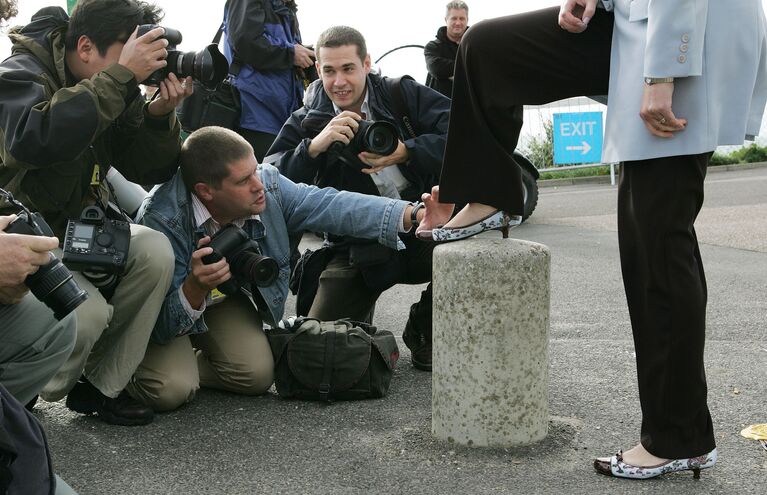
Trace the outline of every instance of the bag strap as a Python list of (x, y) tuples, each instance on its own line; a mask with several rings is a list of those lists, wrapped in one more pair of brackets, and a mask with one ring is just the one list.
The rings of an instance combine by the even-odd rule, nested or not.
[(223, 20), (212, 40), (212, 43), (218, 45), (222, 36), (224, 27), (224, 23)]
[[(229, 73), (235, 77), (239, 75), (242, 66), (242, 62), (236, 55), (232, 49), (232, 62), (229, 67)], [(222, 22), (213, 38), (212, 43), (218, 45), (221, 39), (226, 21), (222, 21)], [(228, 6), (228, 0), (224, 8), (226, 9)]]
[(324, 355), (322, 379), (319, 386), (319, 391), (320, 399), (324, 401), (329, 401), (329, 395), (331, 386), (332, 372), (334, 360), (336, 333), (335, 329), (324, 331), (323, 334), (325, 337), (325, 351)]
[(395, 118), (402, 121), (411, 138), (416, 138), (417, 134), (415, 133), (406, 103), (401, 88), (401, 80), (404, 79), (414, 80), (410, 75), (405, 75), (395, 78), (385, 78), (384, 81), (386, 82), (393, 105), (393, 109)]

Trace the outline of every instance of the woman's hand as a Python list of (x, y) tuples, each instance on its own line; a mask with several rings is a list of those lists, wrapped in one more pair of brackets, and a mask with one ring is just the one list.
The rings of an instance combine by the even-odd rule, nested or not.
[(586, 30), (589, 22), (594, 15), (596, 10), (597, 0), (565, 0), (561, 6), (558, 21), (561, 28), (572, 33), (580, 33)]
[(657, 137), (668, 138), (672, 138), (675, 132), (684, 130), (686, 126), (687, 120), (675, 116), (672, 110), (672, 99), (674, 88), (674, 82), (651, 84), (645, 84), (642, 103), (640, 111), (640, 116), (649, 132)]

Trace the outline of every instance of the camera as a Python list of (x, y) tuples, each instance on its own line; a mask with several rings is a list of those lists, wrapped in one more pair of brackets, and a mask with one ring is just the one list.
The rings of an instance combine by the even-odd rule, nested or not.
[[(358, 128), (349, 144), (344, 148), (354, 155), (364, 151), (373, 153), (384, 156), (389, 155), (394, 152), (397, 148), (399, 140), (399, 134), (395, 125), (387, 121), (380, 121), (360, 120)], [(337, 152), (341, 151), (344, 147), (343, 142), (337, 141), (330, 146), (331, 150)]]
[[(180, 31), (164, 27), (165, 33), (161, 38), (168, 40), (167, 53), (167, 65), (163, 68), (157, 70), (141, 83), (147, 85), (158, 85), (162, 81), (166, 79), (169, 73), (173, 73), (179, 78), (184, 78), (190, 76), (207, 88), (213, 89), (227, 76), (229, 69), (228, 61), (215, 44), (210, 44), (198, 52), (184, 52), (176, 50), (176, 46), (182, 42), (182, 35)], [(152, 24), (143, 24), (138, 27), (137, 38), (160, 26)]]
[(88, 206), (82, 211), (79, 221), (69, 220), (66, 229), (63, 250), (63, 261), (66, 266), (75, 271), (79, 271), (106, 295), (110, 297), (126, 267), (130, 242), (130, 225), (127, 221), (107, 219), (103, 210), (97, 206)]
[(249, 238), (248, 234), (240, 228), (232, 224), (228, 224), (211, 237), (209, 245), (214, 251), (202, 258), (203, 264), (212, 264), (226, 257), (232, 277), (217, 288), (226, 295), (234, 295), (244, 283), (252, 283), (263, 288), (274, 283), (279, 273), (278, 263), (272, 258), (261, 255), (257, 243)]
[[(47, 264), (40, 266), (36, 272), (27, 276), (24, 283), (37, 298), (48, 306), (54, 313), (55, 318), (61, 320), (88, 298), (88, 293), (80, 287), (73, 278), (72, 273), (53, 254), (49, 252), (50, 260)], [(16, 218), (4, 231), (10, 233), (41, 236), (54, 236), (53, 232), (40, 214), (31, 212), (8, 193), (0, 190), (10, 203), (21, 209)]]

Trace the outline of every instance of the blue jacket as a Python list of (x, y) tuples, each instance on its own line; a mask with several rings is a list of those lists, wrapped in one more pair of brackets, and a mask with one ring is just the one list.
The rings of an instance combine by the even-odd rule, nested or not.
[(224, 32), (226, 36), (224, 52), (230, 63), (236, 58), (240, 68), (234, 82), (240, 92), (242, 104), (240, 127), (276, 135), (291, 113), (302, 105), (303, 83), (297, 76), (294, 64), (294, 45), (301, 42), (294, 2), (285, 3), (281, 0), (228, 0), (224, 15)]
[[(272, 165), (260, 165), (259, 173), (266, 190), (266, 209), (260, 214), (261, 222), (253, 225), (249, 234), (258, 244), (263, 255), (274, 258), (278, 263), (280, 271), (277, 281), (272, 286), (258, 288), (268, 308), (259, 308), (265, 322), (272, 324), (282, 318), (288, 287), (290, 255), (288, 233), (304, 231), (325, 231), (341, 235), (351, 235), (361, 238), (377, 239), (381, 244), (394, 248), (405, 248), (398, 238), (400, 220), (408, 203), (401, 201), (294, 183), (283, 176)], [(191, 257), (199, 239), (206, 234), (195, 226), (190, 194), (178, 172), (173, 179), (155, 188), (143, 203), (138, 215), (138, 222), (164, 233), (170, 240), (175, 256), (175, 268), (173, 280), (152, 333), (153, 340), (160, 343), (168, 342), (180, 334), (199, 333), (207, 331), (203, 317), (193, 323), (183, 307), (177, 292), (191, 270)]]

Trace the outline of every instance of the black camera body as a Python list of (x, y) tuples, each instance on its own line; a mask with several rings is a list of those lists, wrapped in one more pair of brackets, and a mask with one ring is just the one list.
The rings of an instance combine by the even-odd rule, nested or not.
[[(53, 310), (55, 316), (58, 320), (62, 319), (88, 298), (88, 294), (85, 290), (81, 289), (66, 266), (62, 264), (60, 260), (50, 253), (50, 260), (46, 265), (40, 266), (36, 272), (27, 276), (24, 283), (37, 298)], [(53, 232), (40, 214), (31, 212), (7, 195), (10, 202), (22, 208), (13, 222), (6, 227), (5, 232), (10, 233), (51, 237)]]
[(248, 234), (240, 228), (232, 224), (227, 224), (212, 236), (209, 245), (214, 251), (202, 258), (203, 264), (212, 264), (226, 257), (230, 268), (231, 278), (219, 286), (218, 290), (225, 294), (230, 295), (236, 294), (240, 287), (247, 283), (251, 283), (261, 287), (265, 287), (273, 284), (279, 275), (279, 267), (277, 262), (272, 258), (260, 254), (260, 250), (257, 243), (249, 238)]
[(100, 274), (119, 275), (123, 273), (126, 267), (131, 236), (129, 223), (125, 221), (108, 219), (100, 208), (96, 206), (88, 206), (82, 212), (79, 221), (69, 220), (67, 225), (63, 249), (63, 263), (72, 270)]
[[(184, 52), (176, 50), (177, 45), (181, 43), (183, 37), (180, 31), (174, 29), (163, 27), (165, 31), (164, 35), (160, 37), (168, 40), (167, 53), (167, 65), (163, 68), (157, 70), (140, 84), (157, 86), (162, 81), (166, 79), (169, 73), (173, 73), (180, 79), (190, 76), (207, 88), (213, 89), (226, 77), (229, 71), (229, 63), (216, 44), (210, 44), (198, 52)], [(138, 27), (137, 38), (160, 26), (152, 24), (143, 24)]]

